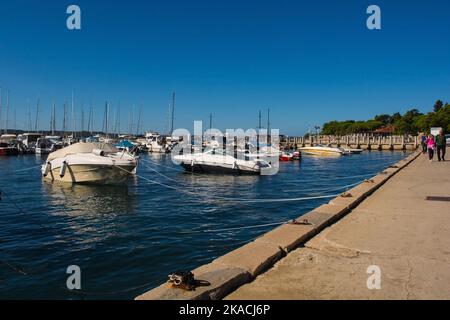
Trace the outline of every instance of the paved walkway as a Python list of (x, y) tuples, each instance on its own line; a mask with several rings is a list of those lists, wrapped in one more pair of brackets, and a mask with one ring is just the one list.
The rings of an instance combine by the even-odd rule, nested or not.
[[(444, 162), (429, 162), (426, 156), (420, 156), (391, 179), (344, 218), (319, 234), (300, 248), (291, 252), (271, 269), (229, 295), (226, 299), (450, 299), (450, 201), (436, 201), (426, 200), (426, 196), (450, 197), (450, 161)], [(372, 265), (379, 266), (381, 273), (381, 288), (369, 290), (367, 286), (368, 277), (367, 268)], [(449, 147), (447, 149), (448, 160), (450, 158)]]

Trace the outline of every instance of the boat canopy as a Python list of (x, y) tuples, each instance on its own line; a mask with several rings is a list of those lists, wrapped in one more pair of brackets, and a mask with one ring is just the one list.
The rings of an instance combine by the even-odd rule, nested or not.
[(135, 145), (129, 141), (127, 140), (124, 140), (120, 141), (117, 145), (116, 143), (115, 147), (120, 148), (133, 148)]
[(112, 153), (120, 151), (113, 146), (109, 144), (103, 143), (95, 143), (79, 142), (58, 150), (49, 154), (48, 161), (50, 161), (56, 158), (63, 158), (70, 154), (85, 153), (92, 153), (94, 149), (99, 149), (107, 153)]

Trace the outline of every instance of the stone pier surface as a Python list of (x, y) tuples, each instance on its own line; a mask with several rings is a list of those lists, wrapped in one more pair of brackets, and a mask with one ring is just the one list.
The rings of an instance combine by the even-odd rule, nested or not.
[[(390, 178), (378, 189), (355, 207), (344, 217), (321, 231), (298, 248), (289, 252), (270, 269), (256, 277), (252, 282), (245, 284), (227, 296), (226, 299), (450, 299), (450, 200), (450, 161), (444, 162), (429, 162), (426, 155), (421, 155)], [(368, 289), (367, 282), (371, 274), (367, 273), (368, 267), (373, 265), (378, 266), (381, 272), (381, 289)]]

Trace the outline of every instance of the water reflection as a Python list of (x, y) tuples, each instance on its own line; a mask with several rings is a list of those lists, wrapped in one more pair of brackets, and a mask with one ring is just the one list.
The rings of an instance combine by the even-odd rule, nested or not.
[(80, 215), (88, 217), (89, 216), (127, 214), (135, 213), (137, 208), (137, 200), (135, 195), (129, 192), (127, 185), (95, 185), (69, 184), (62, 182), (55, 181), (51, 182), (47, 181), (42, 181), (42, 187), (45, 194), (50, 205), (55, 208), (60, 208), (64, 210), (54, 212), (57, 214), (64, 213), (70, 216), (76, 216)]

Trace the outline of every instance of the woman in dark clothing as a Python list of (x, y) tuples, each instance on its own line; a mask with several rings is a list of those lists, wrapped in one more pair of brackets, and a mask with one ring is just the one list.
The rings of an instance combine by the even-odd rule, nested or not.
[(446, 139), (442, 129), (441, 131), (440, 129), (439, 135), (437, 135), (435, 140), (436, 144), (437, 153), (438, 161), (445, 161), (446, 145)]

